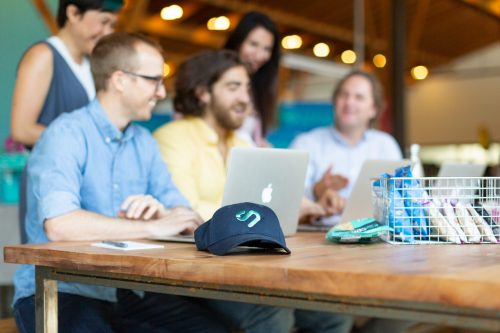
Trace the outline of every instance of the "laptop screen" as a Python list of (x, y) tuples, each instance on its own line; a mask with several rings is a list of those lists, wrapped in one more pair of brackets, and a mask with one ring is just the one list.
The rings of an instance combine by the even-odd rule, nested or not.
[(222, 206), (243, 202), (251, 202), (268, 206), (276, 213), (285, 236), (293, 235), (297, 231), (300, 203), (303, 195), (305, 178), (308, 162), (308, 153), (304, 151), (285, 149), (263, 148), (238, 148), (231, 149), (228, 165), (228, 170), (223, 199)]

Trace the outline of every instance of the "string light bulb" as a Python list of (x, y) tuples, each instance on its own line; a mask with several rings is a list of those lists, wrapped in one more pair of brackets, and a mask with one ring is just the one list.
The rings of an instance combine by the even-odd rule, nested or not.
[(221, 31), (229, 29), (230, 25), (230, 21), (228, 17), (224, 16), (220, 16), (218, 17), (214, 17), (209, 19), (207, 23), (207, 28), (210, 30), (214, 30)]
[(172, 66), (167, 63), (164, 63), (163, 68), (163, 73), (164, 77), (169, 77), (170, 73), (171, 75), (172, 70)]
[(302, 38), (298, 35), (288, 35), (283, 38), (281, 43), (284, 49), (299, 49), (302, 45)]
[(382, 54), (376, 54), (373, 58), (373, 63), (375, 67), (380, 68), (384, 68), (387, 62), (386, 57)]
[(160, 15), (163, 20), (175, 20), (181, 18), (183, 15), (183, 10), (181, 6), (174, 4), (169, 6), (165, 7), (161, 10)]
[(330, 53), (330, 47), (325, 43), (317, 43), (313, 48), (313, 54), (317, 57), (327, 57)]
[(416, 66), (411, 69), (411, 76), (416, 80), (424, 80), (428, 75), (429, 73), (428, 68), (422, 65), (418, 65), (420, 66)]
[(346, 51), (342, 52), (341, 57), (342, 62), (346, 64), (354, 64), (356, 61), (356, 53), (352, 50), (344, 50)]

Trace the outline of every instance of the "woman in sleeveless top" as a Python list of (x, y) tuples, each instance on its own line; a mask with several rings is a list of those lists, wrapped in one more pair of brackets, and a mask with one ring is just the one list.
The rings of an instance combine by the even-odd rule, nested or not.
[(268, 144), (265, 140), (265, 135), (268, 129), (272, 124), (274, 118), (277, 96), (277, 83), (280, 55), (279, 34), (274, 24), (268, 16), (258, 12), (250, 12), (244, 15), (227, 40), (224, 48), (234, 50), (238, 52), (241, 58), (249, 67), (252, 77), (253, 105), (253, 112), (245, 121), (238, 134), (244, 137), (249, 138), (258, 146), (267, 146)]
[[(64, 112), (69, 112), (84, 106), (95, 96), (95, 90), (89, 63), (88, 57), (99, 39), (105, 35), (113, 32), (116, 19), (116, 12), (121, 8), (122, 0), (60, 0), (59, 4), (57, 20), (60, 29), (57, 34), (44, 41), (35, 44), (26, 51), (19, 64), (13, 96), (11, 123), (12, 136), (15, 141), (24, 144), (28, 149), (34, 145), (46, 127), (59, 115)], [(21, 180), (20, 213), (21, 239), (26, 242), (24, 227), (26, 175), (26, 169)]]
[(95, 94), (95, 90), (87, 57), (99, 39), (103, 36), (112, 32), (116, 21), (116, 16), (114, 12), (119, 7), (106, 8), (107, 1), (98, 0), (90, 1), (74, 0), (76, 1), (60, 0), (57, 19), (60, 30), (56, 35), (43, 42), (36, 44), (27, 50), (20, 62), (13, 97), (11, 125), (14, 140), (29, 147), (33, 146), (47, 125), (60, 114), (86, 105)]

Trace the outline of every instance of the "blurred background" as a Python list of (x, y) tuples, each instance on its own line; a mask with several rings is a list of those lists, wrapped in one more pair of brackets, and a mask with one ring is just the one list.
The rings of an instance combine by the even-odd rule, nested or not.
[[(167, 91), (171, 92), (177, 66), (185, 59), (200, 50), (220, 48), (243, 14), (249, 11), (259, 11), (268, 15), (278, 26), (283, 54), (279, 78), (279, 100), (277, 118), (267, 138), (275, 147), (286, 147), (296, 134), (316, 127), (333, 124), (331, 92), (340, 78), (355, 67), (374, 72), (384, 84), (387, 105), (374, 126), (394, 135), (405, 153), (410, 144), (416, 143), (421, 146), (420, 157), (427, 175), (432, 176), (444, 160), (488, 164), (487, 175), (498, 175), (500, 150), (500, 0), (310, 0), (306, 1), (296, 0), (127, 0), (119, 18), (118, 30), (142, 32), (158, 40), (164, 48)], [(54, 18), (58, 0), (2, 0), (0, 14), (0, 138), (2, 145), (0, 152), (0, 227), (0, 245), (19, 242), (13, 235), (17, 233), (16, 205), (18, 198), (18, 178), (28, 155), (9, 141), (11, 103), (17, 65), (24, 51), (33, 43), (49, 36), (58, 30)], [(1, 306), (0, 317), (9, 315), (11, 266), (0, 263)], [(152, 120), (143, 124), (152, 130), (172, 118), (171, 93), (166, 100), (159, 104)]]

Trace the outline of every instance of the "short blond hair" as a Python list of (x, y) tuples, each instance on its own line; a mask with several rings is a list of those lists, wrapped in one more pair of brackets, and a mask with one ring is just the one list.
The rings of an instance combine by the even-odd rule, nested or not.
[(162, 47), (155, 41), (141, 34), (135, 33), (116, 32), (101, 38), (93, 50), (90, 59), (92, 73), (95, 85), (96, 91), (106, 91), (107, 83), (113, 73), (119, 70), (130, 71), (136, 70), (138, 65), (137, 60), (137, 50), (135, 46), (141, 42), (156, 49), (162, 55)]

